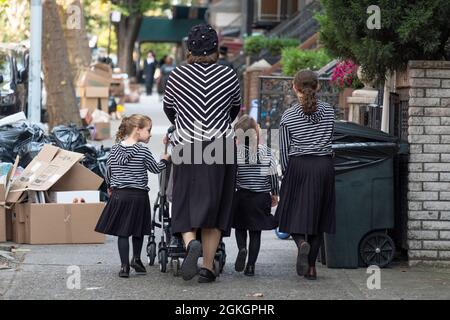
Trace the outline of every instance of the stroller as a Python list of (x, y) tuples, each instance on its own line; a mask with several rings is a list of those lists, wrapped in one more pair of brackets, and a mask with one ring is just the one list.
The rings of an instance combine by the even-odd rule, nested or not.
[[(159, 190), (158, 195), (153, 207), (153, 211), (151, 223), (151, 232), (148, 238), (147, 248), (148, 264), (153, 267), (157, 255), (160, 271), (165, 273), (169, 263), (174, 276), (179, 276), (181, 268), (180, 259), (184, 259), (185, 255), (185, 250), (182, 239), (171, 234), (171, 223), (169, 199), (167, 192), (169, 187), (172, 168), (171, 164), (159, 174)], [(223, 270), (226, 260), (225, 245), (221, 238), (214, 260), (214, 267), (216, 275), (220, 275)], [(156, 228), (161, 229), (161, 236), (158, 245), (156, 243)], [(168, 140), (175, 128), (173, 126), (168, 129), (167, 136)], [(167, 143), (164, 150), (167, 154)]]

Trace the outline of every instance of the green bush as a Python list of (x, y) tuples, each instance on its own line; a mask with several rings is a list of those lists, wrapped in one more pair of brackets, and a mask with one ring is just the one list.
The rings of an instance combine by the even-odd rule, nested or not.
[(281, 54), (282, 49), (290, 47), (296, 47), (300, 44), (299, 40), (295, 39), (287, 38), (276, 38), (278, 37), (268, 38), (263, 36), (260, 35), (256, 36), (251, 36), (246, 38), (244, 44), (244, 51), (246, 55), (259, 55), (266, 48), (272, 56), (277, 56)]
[(310, 50), (302, 50), (295, 48), (287, 48), (282, 50), (282, 55), (281, 62), (283, 74), (287, 76), (294, 76), (297, 71), (304, 69), (318, 70), (324, 66), (332, 60), (322, 49), (316, 51)]
[[(449, 22), (450, 10), (450, 2), (446, 0), (401, 0), (393, 1), (383, 0), (379, 1), (367, 0), (321, 0), (322, 13), (315, 16), (320, 24), (320, 40), (329, 53), (342, 59), (349, 59), (362, 66), (366, 77), (379, 83), (384, 82), (387, 71), (392, 71), (405, 69), (409, 60), (450, 60), (450, 26)], [(381, 29), (369, 29), (366, 23), (371, 15), (365, 10), (375, 2), (379, 6), (381, 14)]]
[(244, 42), (244, 53), (249, 56), (256, 55), (260, 53), (263, 49), (265, 46), (266, 42), (266, 38), (263, 36), (257, 35), (259, 36), (251, 36), (246, 38)]

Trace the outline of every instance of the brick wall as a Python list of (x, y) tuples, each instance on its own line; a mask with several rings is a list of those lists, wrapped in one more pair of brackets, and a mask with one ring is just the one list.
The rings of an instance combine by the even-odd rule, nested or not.
[(408, 195), (408, 252), (410, 265), (425, 264), (450, 266), (450, 61), (410, 61), (406, 75), (409, 87), (409, 119), (408, 140), (410, 144), (410, 151)]

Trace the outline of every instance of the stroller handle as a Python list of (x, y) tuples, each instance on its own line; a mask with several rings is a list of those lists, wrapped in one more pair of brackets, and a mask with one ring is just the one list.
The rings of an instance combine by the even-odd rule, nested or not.
[[(174, 125), (173, 125), (169, 127), (167, 131), (166, 136), (168, 140), (169, 143), (170, 140), (169, 137), (170, 133), (171, 135), (175, 130), (176, 129)], [(168, 142), (167, 144), (165, 146), (165, 153), (167, 153), (168, 149)]]

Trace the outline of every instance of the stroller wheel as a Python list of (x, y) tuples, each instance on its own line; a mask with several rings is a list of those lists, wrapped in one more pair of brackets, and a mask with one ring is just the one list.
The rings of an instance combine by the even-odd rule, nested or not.
[(157, 243), (151, 242), (147, 245), (147, 253), (149, 265), (152, 266), (154, 265), (156, 256), (156, 244)]
[(173, 264), (173, 275), (176, 277), (180, 275), (180, 271), (181, 267), (179, 259), (174, 259), (176, 260), (172, 260)]
[(217, 277), (220, 276), (220, 263), (218, 259), (215, 259), (214, 262), (214, 272)]
[(168, 264), (167, 250), (164, 249), (160, 250), (160, 251), (158, 256), (159, 260), (160, 271), (164, 273), (167, 271), (167, 262)]

